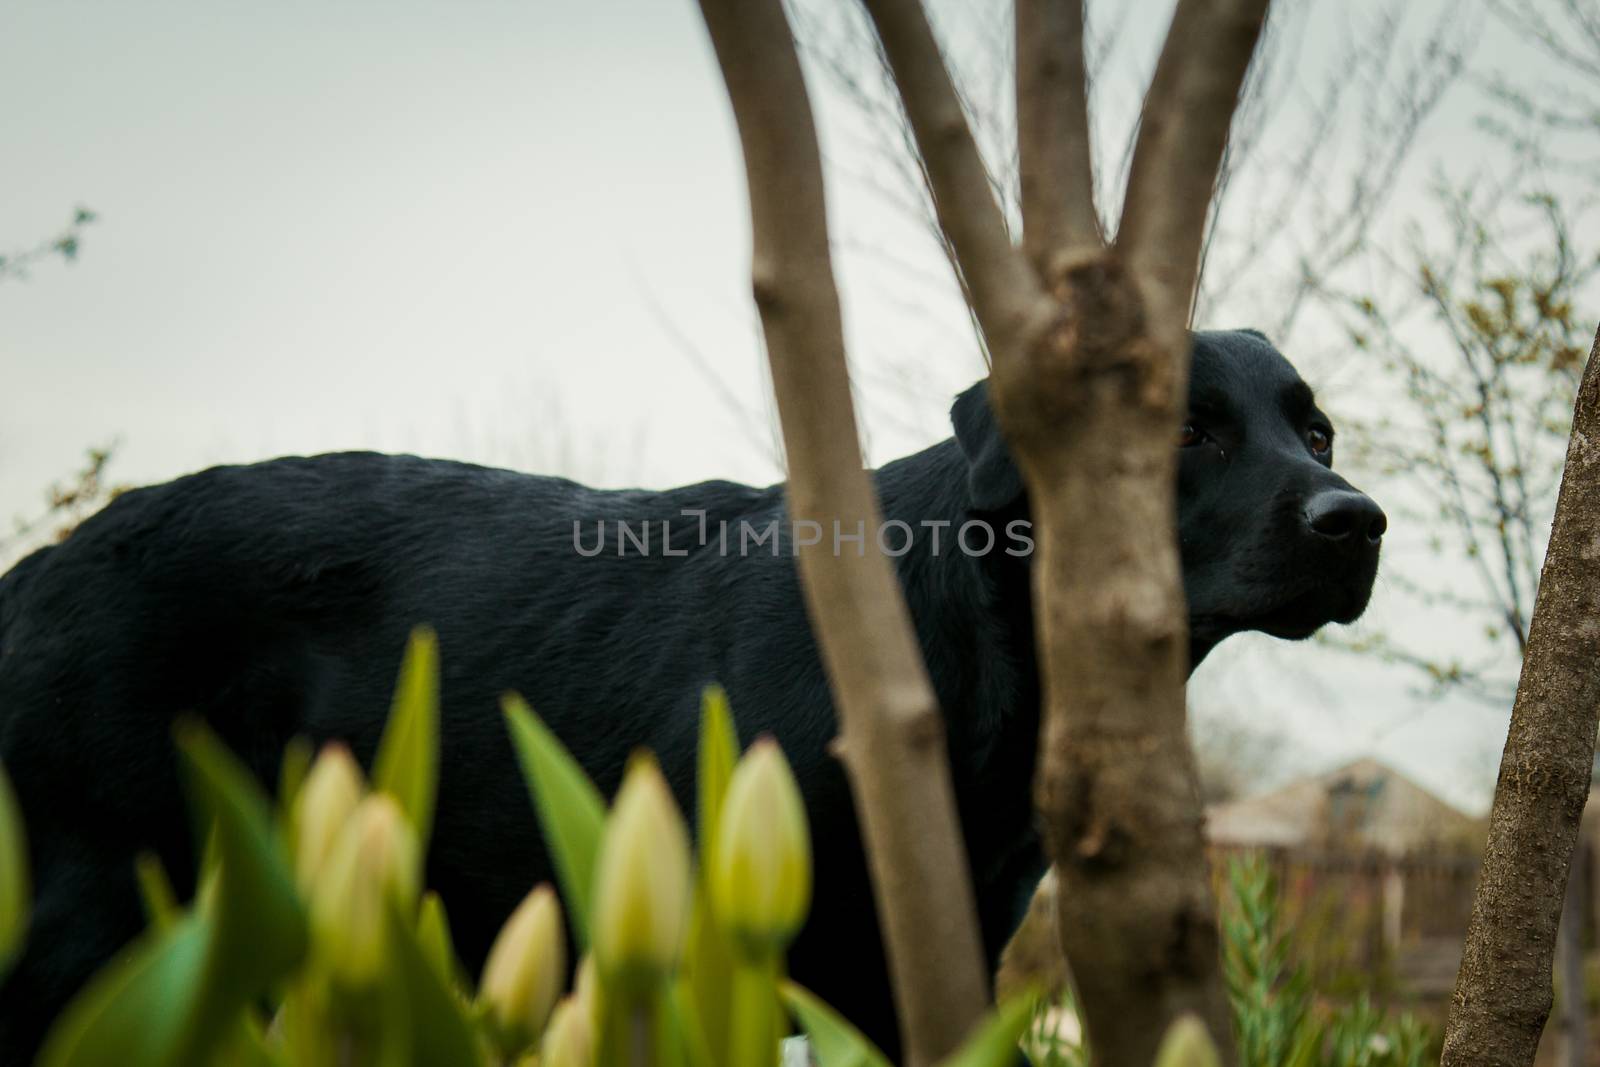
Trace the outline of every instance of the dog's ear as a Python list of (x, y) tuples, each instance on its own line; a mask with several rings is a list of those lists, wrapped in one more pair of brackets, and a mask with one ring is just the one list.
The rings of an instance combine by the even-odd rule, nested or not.
[(1270, 340), (1262, 331), (1252, 328), (1239, 328), (1236, 332), (1245, 334), (1259, 339), (1264, 342), (1271, 344)]
[(968, 486), (972, 510), (983, 512), (1001, 511), (1022, 499), (1025, 489), (1020, 473), (1011, 456), (990, 406), (986, 381), (981, 381), (957, 396), (951, 412), (955, 437), (968, 463)]

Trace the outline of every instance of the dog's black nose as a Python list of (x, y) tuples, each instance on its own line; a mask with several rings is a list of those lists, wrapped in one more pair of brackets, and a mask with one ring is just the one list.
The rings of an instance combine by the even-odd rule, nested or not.
[(1313, 533), (1330, 540), (1341, 541), (1362, 537), (1370, 544), (1378, 544), (1387, 528), (1387, 517), (1375, 502), (1363, 494), (1350, 490), (1328, 490), (1316, 494), (1307, 501), (1305, 508), (1306, 522)]

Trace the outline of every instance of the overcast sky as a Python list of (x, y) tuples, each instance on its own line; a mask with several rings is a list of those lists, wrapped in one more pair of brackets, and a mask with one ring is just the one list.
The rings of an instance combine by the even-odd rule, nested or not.
[[(0, 8), (0, 250), (48, 238), (80, 203), (99, 213), (76, 264), (42, 263), (26, 281), (0, 283), (0, 517), (36, 513), (44, 487), (75, 469), (86, 446), (116, 441), (115, 481), (145, 484), (216, 463), (352, 448), (406, 451), (566, 473), (608, 484), (664, 485), (716, 476), (764, 482), (780, 477), (764, 425), (764, 372), (746, 292), (748, 227), (733, 122), (690, 0), (558, 0), (243, 4), (172, 0), (130, 3), (14, 0)], [(878, 463), (942, 436), (948, 398), (983, 372), (958, 312), (938, 301), (940, 264), (912, 242), (913, 227), (869, 188), (874, 156), (819, 78), (835, 228), (872, 458)], [(1196, 679), (1202, 706), (1275, 724), (1295, 740), (1292, 769), (1316, 770), (1368, 752), (1387, 758), (1458, 803), (1482, 802), (1505, 717), (1464, 703), (1419, 703), (1408, 675), (1350, 658), (1254, 640), (1223, 649)], [(1103, 80), (1101, 126), (1125, 124), (1171, 8), (1167, 0), (1133, 1)], [(1451, 100), (1430, 126), (1392, 207), (1397, 222), (1423, 210), (1434, 164), (1483, 147), (1472, 99)], [(1306, 25), (1295, 61), (1310, 86), (1335, 59), (1335, 42), (1373, 3), (1326, 4)], [(980, 52), (992, 3), (940, 5), (952, 50)], [(1334, 413), (1360, 396), (1308, 342), (1308, 376), (1325, 382)], [(1381, 586), (1371, 617), (1379, 624), (1407, 626), (1406, 607)], [(1499, 65), (1535, 62), (1498, 37), (1487, 45)], [(1419, 21), (1441, 8), (1431, 0), (1411, 5)]]

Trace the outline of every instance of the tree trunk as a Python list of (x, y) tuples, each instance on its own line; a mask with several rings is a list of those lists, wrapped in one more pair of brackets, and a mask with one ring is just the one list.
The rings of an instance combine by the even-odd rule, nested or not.
[[(1185, 727), (1186, 614), (1175, 538), (1173, 437), (1186, 391), (1189, 318), (1207, 212), (1239, 91), (1265, 17), (1267, 0), (1180, 0), (1143, 109), (1117, 241), (1107, 248), (1094, 205), (1080, 0), (1019, 0), (1017, 98), (1026, 251), (1014, 247), (930, 26), (918, 0), (865, 0), (916, 140), (937, 214), (993, 360), (991, 398), (1027, 484), (1038, 542), (1033, 597), (1044, 703), (1037, 797), (1061, 880), (1058, 914), (1068, 958), (1078, 960), (1080, 1002), (1099, 1063), (1146, 1067), (1173, 1018), (1197, 1010), (1224, 1049), (1232, 1045), (1201, 833), (1202, 801)], [(925, 1064), (951, 1048), (982, 1003), (971, 904), (938, 714), (887, 559), (812, 547), (799, 558), (808, 603), (836, 695), (911, 1064)], [(700, 0), (737, 117), (750, 185), (755, 237), (755, 293), (766, 337), (790, 464), (792, 517), (873, 527), (879, 516), (859, 457), (824, 216), (820, 162), (801, 73), (778, 0)]]
[(1562, 1067), (1587, 1067), (1586, 986), (1584, 968), (1584, 947), (1585, 855), (1588, 850), (1581, 841), (1569, 876), (1558, 933), (1557, 964), (1560, 970), (1563, 993), (1560, 1030)]
[(1532, 1063), (1552, 1003), (1552, 960), (1568, 875), (1592, 772), (1597, 717), (1600, 713), (1600, 336), (1599, 332), (1578, 390), (1565, 468), (1495, 794), (1487, 846), (1448, 1022), (1443, 1067), (1524, 1067)]
[(1186, 732), (1187, 615), (1176, 548), (1172, 428), (1182, 420), (1176, 404), (1187, 353), (1164, 348), (1148, 335), (1138, 289), (1113, 253), (1088, 260), (1057, 288), (1065, 300), (1060, 327), (1022, 368), (996, 360), (997, 406), (1027, 481), (1038, 546), (1033, 563), (1036, 623), (1043, 671), (1044, 719), (1036, 792), (1048, 845), (1059, 876), (1058, 925), (1098, 1063), (1119, 1065), (1150, 1063), (1167, 1024), (1181, 1013), (1196, 1012), (1222, 1043), (1230, 1036), (1230, 1014), (1218, 974), (1218, 939), (1204, 850), (1198, 773)]
[(954, 1050), (980, 1017), (988, 999), (974, 901), (952, 786), (943, 722), (896, 575), (875, 534), (883, 522), (869, 476), (863, 465), (848, 377), (839, 301), (830, 261), (820, 154), (800, 66), (780, 0), (701, 0), (701, 8), (733, 104), (747, 171), (753, 230), (753, 290), (763, 327), (787, 456), (789, 520), (823, 531), (816, 544), (800, 542), (799, 565), (805, 596), (839, 714), (843, 755), (863, 831), (901, 1026), (905, 1063), (926, 1066)]
[(1017, 100), (1026, 255), (1012, 247), (929, 25), (915, 0), (865, 0), (924, 160), (939, 222), (954, 249), (993, 359), (990, 397), (1028, 488), (1036, 542), (1033, 595), (1044, 706), (1037, 795), (1047, 842), (1058, 870), (1060, 932), (1095, 1055), (1103, 1064), (1149, 1064), (1167, 1025), (1182, 1012), (1198, 1012), (1224, 1049), (1231, 1047), (1230, 1015), (1219, 975), (1217, 934), (1202, 841), (1199, 779), (1185, 729), (1186, 615), (1175, 537), (1175, 433), (1187, 384), (1188, 324), (1205, 221), (1238, 93), (1264, 20), (1268, 0), (1180, 0), (1145, 103), (1116, 243), (1105, 247), (1094, 208), (1082, 55), (1082, 5), (1076, 0), (1019, 0)]

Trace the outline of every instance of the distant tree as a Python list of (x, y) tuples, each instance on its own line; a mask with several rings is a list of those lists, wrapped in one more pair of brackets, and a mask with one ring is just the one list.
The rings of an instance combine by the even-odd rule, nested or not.
[[(1578, 388), (1565, 466), (1527, 637), (1519, 682), (1497, 783), (1484, 859), (1448, 1022), (1441, 1064), (1528, 1067), (1533, 1063), (1553, 999), (1551, 978), (1559, 928), (1564, 927), (1564, 973), (1581, 981), (1581, 921), (1560, 922), (1564, 910), (1575, 920), (1579, 913), (1570, 907), (1569, 878), (1592, 773), (1600, 673), (1592, 645), (1600, 620), (1600, 556), (1594, 549), (1596, 523), (1600, 517), (1600, 365), (1600, 336), (1597, 332)], [(1583, 1063), (1582, 997), (1568, 997), (1567, 1063)]]
[(47, 260), (57, 258), (69, 263), (75, 262), (80, 248), (81, 236), (85, 228), (97, 220), (97, 214), (80, 205), (74, 212), (72, 219), (56, 236), (30, 247), (7, 254), (0, 254), (0, 282), (21, 280), (28, 277), (30, 269)]
[(1394, 297), (1327, 293), (1333, 306), (1341, 308), (1353, 345), (1371, 353), (1400, 403), (1361, 429), (1363, 458), (1405, 491), (1391, 493), (1391, 506), (1428, 533), (1428, 547), (1469, 561), (1464, 571), (1388, 568), (1385, 581), (1396, 591), (1475, 623), (1483, 641), (1465, 655), (1458, 640), (1447, 651), (1418, 644), (1418, 636), (1371, 632), (1347, 644), (1424, 672), (1430, 694), (1464, 693), (1497, 707), (1509, 708), (1523, 654), (1565, 450), (1573, 404), (1594, 317), (1579, 310), (1588, 285), (1600, 272), (1600, 249), (1575, 247), (1576, 228), (1559, 203), (1547, 194), (1527, 199), (1515, 214), (1536, 238), (1517, 241), (1471, 194), (1457, 193), (1446, 200), (1452, 240), (1444, 248), (1416, 246), (1408, 262), (1394, 266), (1402, 288)]
[[(1404, 0), (1379, 0), (1348, 18), (1324, 75), (1309, 79), (1302, 64), (1313, 4), (1283, 4), (1268, 20), (1234, 119), (1207, 226), (1196, 318), (1203, 321), (1219, 310), (1247, 308), (1276, 337), (1290, 332), (1322, 282), (1361, 258), (1425, 126), (1467, 69), (1467, 57), (1483, 21), (1481, 10), (1450, 7), (1419, 26)], [(844, 176), (917, 225), (943, 257), (953, 262), (953, 249), (938, 226), (934, 198), (872, 26), (849, 5), (789, 0), (804, 58), (845, 105), (839, 124), (867, 151), (861, 164), (844, 169)], [(984, 158), (989, 185), (1014, 230), (1020, 219), (1021, 182), (1011, 81), (1016, 64), (1010, 0), (934, 5), (935, 28), (943, 31), (958, 94)], [(1088, 93), (1095, 104), (1120, 105), (1106, 63), (1127, 33), (1129, 15), (1124, 4), (1087, 3), (1086, 52)], [(1132, 153), (1132, 134), (1125, 142), (1096, 137), (1101, 165), (1095, 199), (1104, 222), (1114, 221)], [(917, 306), (961, 295), (928, 275), (918, 253), (899, 247), (861, 250), (905, 278)]]
[[(103, 476), (114, 449), (110, 445), (88, 450), (85, 464), (64, 481), (54, 483), (46, 490), (44, 510), (14, 518), (12, 532), (0, 536), (0, 572), (25, 553), (43, 544), (63, 539), (84, 518), (105, 504), (117, 492), (104, 484)], [(99, 217), (86, 207), (80, 206), (75, 209), (71, 220), (56, 236), (21, 251), (0, 255), (0, 282), (27, 279), (30, 269), (44, 261), (57, 258), (69, 263), (75, 262), (79, 252), (82, 232)]]
[[(1464, 694), (1513, 712), (1496, 790), (1486, 859), (1452, 1008), (1444, 1063), (1531, 1063), (1550, 1005), (1550, 962), (1556, 956), (1569, 989), (1582, 985), (1581, 879), (1567, 880), (1578, 816), (1593, 774), (1593, 675), (1586, 650), (1594, 623), (1593, 568), (1580, 544), (1596, 520), (1586, 439), (1593, 431), (1593, 366), (1584, 385), (1600, 247), (1579, 236), (1600, 180), (1600, 15), (1588, 0), (1487, 0), (1499, 23), (1547, 59), (1544, 75), (1518, 85), (1499, 72), (1482, 79), (1489, 103), (1481, 124), (1510, 149), (1444, 198), (1447, 246), (1428, 248), (1419, 240), (1398, 272), (1406, 281), (1400, 303), (1364, 295), (1342, 301), (1353, 340), (1376, 351), (1403, 402), (1397, 415), (1375, 429), (1379, 463), (1401, 483), (1413, 517), (1427, 524), (1435, 553), (1454, 549), (1470, 566), (1409, 580), (1388, 569), (1393, 588), (1481, 627), (1480, 648), (1464, 656), (1456, 629), (1448, 651), (1379, 631), (1355, 646), (1425, 671), (1433, 695)], [(1587, 1059), (1583, 998), (1567, 996), (1561, 1013), (1562, 1063), (1581, 1064)]]
[(11, 533), (0, 536), (0, 574), (22, 556), (41, 546), (64, 540), (81, 521), (113, 499), (124, 487), (108, 483), (106, 475), (116, 449), (114, 444), (88, 449), (83, 465), (66, 478), (52, 484), (45, 490), (42, 508), (13, 520)]
[(1492, 105), (1482, 124), (1510, 147), (1515, 157), (1544, 173), (1567, 175), (1600, 189), (1600, 90), (1600, 12), (1590, 0), (1487, 0), (1487, 5), (1504, 29), (1532, 46), (1546, 61), (1542, 75), (1531, 84), (1520, 84), (1498, 73), (1484, 80)]

